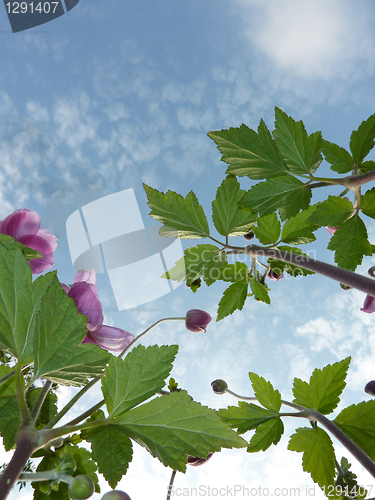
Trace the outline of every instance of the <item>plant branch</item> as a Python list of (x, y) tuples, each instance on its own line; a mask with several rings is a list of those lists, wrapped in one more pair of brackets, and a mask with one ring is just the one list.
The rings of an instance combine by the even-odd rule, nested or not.
[[(227, 388), (223, 390), (229, 394), (241, 400), (258, 402), (259, 404), (259, 400), (255, 397), (248, 397), (239, 395), (232, 391)], [(290, 407), (301, 412), (307, 411), (306, 410), (306, 408), (297, 404), (283, 400), (281, 400), (281, 403), (286, 406)], [(297, 414), (292, 414), (292, 415), (296, 416), (300, 416)]]
[(52, 385), (51, 381), (47, 380), (39, 394), (39, 395), (31, 411), (31, 416), (32, 422), (34, 425), (36, 421), (43, 404), (46, 397)]
[(342, 178), (343, 184), (344, 185), (350, 189), (357, 188), (367, 183), (368, 182), (375, 180), (375, 170), (373, 170), (360, 175), (353, 175)]
[(22, 368), (20, 363), (18, 362), (16, 366), (15, 372), (15, 376), (16, 394), (18, 405), (20, 410), (22, 426), (31, 422), (31, 416), (30, 411), (27, 405), (25, 394), (24, 385), (23, 387), (24, 380), (21, 372)]

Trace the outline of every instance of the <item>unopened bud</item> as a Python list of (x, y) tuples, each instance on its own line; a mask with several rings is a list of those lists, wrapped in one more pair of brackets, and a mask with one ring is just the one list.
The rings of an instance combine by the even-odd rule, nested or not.
[(368, 382), (365, 387), (364, 390), (367, 394), (374, 397), (375, 395), (375, 380), (371, 380), (373, 381)]
[(213, 453), (209, 453), (207, 457), (208, 458), (194, 457), (187, 455), (187, 463), (192, 466), (200, 466), (207, 462), (211, 457), (212, 457)]
[(131, 500), (130, 496), (126, 493), (122, 491), (118, 490), (113, 490), (111, 491), (106, 493), (102, 496), (101, 500)]
[(369, 268), (368, 273), (370, 277), (375, 278), (375, 266), (373, 266)]
[(276, 281), (278, 281), (283, 278), (283, 273), (282, 271), (278, 273), (279, 272), (275, 272), (277, 271), (272, 269), (268, 272), (267, 277), (270, 279)]
[(251, 229), (247, 234), (244, 235), (244, 239), (247, 241), (251, 241), (254, 237), (254, 233)]
[(83, 475), (79, 475), (74, 477), (68, 489), (68, 494), (72, 500), (85, 500), (89, 498), (93, 495), (94, 491), (94, 485), (92, 481), (88, 476)]
[(221, 379), (217, 379), (211, 383), (212, 389), (215, 394), (221, 394), (219, 395), (225, 394), (225, 391), (228, 387), (227, 383), (223, 380)]
[(348, 291), (346, 290), (351, 290), (352, 288), (352, 287), (343, 283), (340, 283), (340, 286), (343, 290)]

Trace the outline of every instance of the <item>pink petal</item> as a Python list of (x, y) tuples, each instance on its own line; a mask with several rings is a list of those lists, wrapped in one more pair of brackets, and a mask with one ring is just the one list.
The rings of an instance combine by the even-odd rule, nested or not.
[(369, 295), (367, 295), (364, 301), (363, 307), (360, 310), (366, 313), (371, 313), (375, 312), (375, 298)]
[(78, 312), (88, 316), (89, 322), (88, 327), (92, 329), (101, 325), (103, 321), (102, 307), (98, 295), (96, 286), (85, 282), (78, 282), (73, 284), (68, 293), (68, 296), (73, 298), (77, 306)]
[(42, 227), (41, 226), (37, 233), (37, 236), (39, 236), (45, 239), (49, 245), (50, 245), (53, 252), (56, 250), (57, 246), (57, 238), (53, 235), (49, 229)]
[(94, 269), (88, 270), (87, 270), (82, 269), (77, 272), (75, 277), (74, 279), (74, 283), (81, 282), (85, 282), (91, 284), (95, 284), (96, 280), (96, 273)]
[(17, 240), (26, 235), (35, 235), (40, 227), (40, 216), (34, 211), (27, 209), (23, 208), (15, 211), (4, 219), (1, 224), (1, 230), (2, 234), (9, 235), (13, 237)]
[(330, 234), (334, 234), (339, 227), (339, 226), (334, 227), (328, 226), (326, 226), (326, 229)]
[(39, 274), (42, 272), (51, 268), (54, 262), (53, 251), (50, 245), (43, 237), (36, 235), (26, 235), (17, 239), (18, 241), (31, 248), (41, 253), (44, 257), (33, 259), (29, 261), (33, 274)]
[(128, 332), (121, 329), (105, 325), (103, 325), (93, 331), (89, 329), (87, 335), (82, 343), (95, 343), (100, 347), (106, 349), (110, 351), (120, 352), (128, 346), (134, 338), (134, 336)]
[(65, 284), (61, 283), (61, 286), (64, 291), (68, 294), (68, 293), (70, 289), (70, 287)]

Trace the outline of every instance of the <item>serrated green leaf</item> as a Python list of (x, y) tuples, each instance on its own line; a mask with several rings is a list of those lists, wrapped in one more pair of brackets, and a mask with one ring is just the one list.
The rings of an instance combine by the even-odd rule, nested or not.
[(361, 163), (357, 170), (357, 174), (359, 175), (365, 173), (375, 170), (375, 162), (373, 161), (366, 161), (362, 163)]
[(226, 162), (229, 166), (226, 173), (242, 176), (247, 176), (253, 179), (262, 179), (282, 175), (288, 173), (288, 169), (276, 144), (264, 123), (262, 119), (258, 128), (258, 133), (243, 124), (238, 128), (232, 128), (225, 130), (209, 132), (208, 135), (216, 144), (219, 150), (222, 154), (221, 161)]
[(128, 354), (125, 359), (114, 357), (110, 361), (102, 379), (102, 390), (110, 417), (118, 416), (154, 395), (158, 391), (165, 385), (165, 380), (171, 371), (173, 362), (178, 350), (178, 346), (174, 345), (170, 346), (150, 346), (146, 348), (140, 344)]
[(334, 484), (335, 468), (335, 456), (332, 442), (328, 434), (322, 429), (318, 427), (312, 428), (297, 428), (296, 431), (291, 437), (287, 448), (292, 451), (303, 452), (303, 457), (302, 462), (304, 471), (309, 472), (314, 482), (318, 483), (321, 488), (325, 488), (325, 491)]
[(268, 294), (268, 289), (265, 285), (261, 283), (256, 279), (250, 276), (249, 280), (251, 289), (254, 296), (258, 298), (259, 300), (268, 304), (272, 303)]
[(352, 157), (348, 151), (341, 147), (335, 144), (325, 140), (323, 140), (323, 153), (327, 162), (331, 164), (330, 169), (338, 173), (343, 174), (352, 171), (354, 167), (354, 162)]
[[(279, 274), (284, 271), (291, 275), (291, 276), (295, 277), (299, 275), (307, 275), (314, 274), (314, 272), (297, 265), (271, 258), (269, 257), (268, 262), (270, 264), (270, 268)], [(299, 249), (295, 247), (290, 247), (285, 245), (283, 246), (278, 246), (278, 250), (289, 252), (297, 255), (303, 257), (308, 256)]]
[(234, 282), (246, 279), (248, 275), (249, 271), (248, 267), (245, 263), (236, 261), (234, 264), (227, 264), (224, 268), (220, 269), (220, 273), (218, 279), (227, 282)]
[(177, 261), (173, 267), (161, 277), (181, 282), (186, 280), (189, 284), (201, 277), (202, 276), (208, 286), (212, 284), (220, 276), (221, 270), (227, 266), (227, 260), (226, 253), (222, 251), (216, 246), (208, 244), (202, 244), (185, 249), (183, 257)]
[(132, 459), (132, 443), (128, 436), (120, 426), (108, 425), (100, 428), (97, 432), (89, 434), (85, 439), (91, 443), (92, 456), (94, 461), (97, 462), (98, 470), (104, 477), (113, 490), (125, 474)]
[(267, 381), (263, 378), (252, 372), (250, 372), (249, 375), (255, 395), (261, 405), (262, 405), (266, 408), (275, 412), (279, 412), (281, 407), (281, 395), (279, 391), (274, 389), (271, 383)]
[(281, 236), (281, 240), (285, 243), (293, 245), (304, 244), (314, 241), (316, 239), (313, 233), (318, 227), (318, 226), (310, 222), (310, 216), (315, 212), (315, 206), (308, 207), (308, 209), (298, 213), (297, 215), (288, 219), (285, 223), (283, 227)]
[(342, 224), (340, 226), (333, 235), (329, 243), (327, 248), (331, 250), (335, 250), (335, 261), (338, 265), (340, 267), (353, 271), (356, 269), (357, 265), (361, 264), (364, 255), (372, 256), (372, 250), (370, 242), (369, 244), (366, 226), (357, 214), (347, 220)]
[(268, 421), (279, 418), (279, 412), (275, 412), (247, 402), (240, 401), (236, 407), (231, 406), (225, 409), (221, 409), (217, 412), (220, 418), (229, 424), (233, 428), (237, 428), (238, 433), (242, 434), (249, 430), (251, 430)]
[[(45, 425), (56, 415), (57, 411), (57, 398), (56, 394), (49, 392), (46, 396), (37, 418), (36, 424), (36, 428), (39, 429)], [(43, 388), (35, 388), (28, 391), (26, 395), (28, 405), (31, 411), (33, 407), (42, 389)]]
[[(14, 446), (16, 434), (21, 422), (19, 408), (16, 395), (15, 382), (14, 377), (11, 377), (2, 384), (0, 386), (0, 432), (4, 446), (7, 452)], [(0, 364), (0, 379), (13, 371), (12, 368)]]
[(219, 321), (225, 317), (231, 314), (236, 310), (242, 310), (247, 297), (248, 285), (248, 281), (247, 277), (233, 283), (224, 291), (223, 296), (220, 301), (218, 305), (217, 317), (216, 321)]
[(315, 172), (319, 166), (322, 160), (321, 152), (322, 144), (322, 139), (321, 132), (316, 132), (308, 136), (302, 120), (297, 122), (276, 106), (275, 111), (276, 120), (275, 121), (275, 128), (273, 135), (286, 163), (289, 170), (296, 174), (306, 174)]
[(209, 237), (209, 228), (207, 220), (202, 207), (199, 203), (195, 194), (191, 190), (186, 197), (186, 198), (172, 191), (168, 191), (166, 194), (143, 184), (148, 200), (148, 204), (151, 210), (149, 215), (153, 217), (164, 225), (160, 230), (160, 234), (167, 237), (188, 238), (188, 239), (201, 238)]
[(373, 148), (375, 143), (375, 114), (372, 114), (367, 120), (363, 121), (357, 130), (352, 132), (350, 140), (350, 147), (353, 157), (355, 165), (359, 166), (363, 160)]
[(283, 423), (280, 418), (276, 418), (260, 425), (256, 428), (255, 433), (252, 437), (250, 441), (248, 446), (247, 451), (251, 453), (262, 451), (266, 451), (273, 443), (275, 445), (279, 442), (284, 431)]
[(375, 218), (375, 187), (366, 192), (361, 198), (361, 209), (363, 213), (369, 217), (374, 218)]
[(213, 221), (218, 233), (224, 236), (237, 236), (246, 234), (255, 222), (257, 217), (256, 213), (252, 212), (248, 209), (239, 207), (237, 204), (246, 191), (240, 189), (240, 185), (234, 176), (227, 176), (217, 190), (216, 197), (212, 203)]
[(294, 379), (293, 394), (295, 398), (293, 402), (299, 405), (312, 409), (314, 409), (323, 414), (329, 414), (336, 408), (339, 402), (341, 394), (346, 385), (345, 380), (351, 358), (349, 357), (341, 361), (324, 367), (323, 369), (315, 369), (312, 374), (309, 383), (303, 381), (297, 378)]
[(352, 215), (354, 210), (353, 205), (349, 200), (338, 196), (329, 196), (328, 199), (313, 206), (316, 209), (312, 211), (312, 215), (308, 218), (307, 222), (321, 226), (328, 226), (335, 227), (340, 225)]
[(255, 235), (262, 244), (265, 245), (276, 244), (279, 238), (281, 229), (281, 225), (275, 213), (271, 213), (271, 214), (260, 217), (257, 220), (257, 225), (253, 229)]
[(343, 409), (340, 414), (332, 421), (351, 439), (373, 460), (375, 460), (375, 400), (371, 400), (355, 404)]
[(39, 312), (37, 314), (34, 347), (34, 354), (35, 358), (34, 367), (35, 378), (43, 377), (49, 380), (66, 385), (81, 385), (87, 383), (87, 378), (101, 375), (111, 355), (97, 346), (92, 344), (79, 345), (85, 337), (87, 332), (87, 317), (77, 313), (77, 309), (73, 299), (69, 298), (62, 288), (55, 274), (47, 290), (42, 299)]
[(196, 456), (206, 458), (208, 453), (218, 451), (222, 448), (239, 448), (248, 444), (218, 418), (214, 410), (207, 408), (192, 400), (185, 391), (171, 393), (152, 400), (127, 412), (114, 421), (135, 441), (146, 448), (153, 456), (158, 458), (164, 465), (184, 472), (186, 469), (187, 455)]
[(301, 210), (305, 210), (308, 208), (311, 196), (311, 189), (308, 185), (303, 183), (298, 179), (290, 175), (285, 175), (280, 177), (274, 178), (254, 185), (243, 197), (239, 204), (252, 210), (257, 210), (260, 216), (268, 214), (278, 210), (282, 221), (283, 221), (295, 215)]

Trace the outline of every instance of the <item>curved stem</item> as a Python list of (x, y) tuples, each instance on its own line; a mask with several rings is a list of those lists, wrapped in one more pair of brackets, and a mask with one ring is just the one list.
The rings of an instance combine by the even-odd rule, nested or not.
[(24, 380), (22, 376), (22, 368), (20, 364), (21, 363), (17, 363), (15, 371), (15, 375), (16, 395), (21, 415), (21, 421), (23, 425), (31, 421), (31, 416), (30, 411), (27, 405), (25, 394), (24, 385)]
[(31, 414), (32, 423), (35, 424), (36, 421), (43, 404), (46, 397), (52, 385), (51, 381), (47, 380), (39, 394), (39, 395), (32, 409)]
[(176, 474), (177, 471), (175, 470), (173, 470), (171, 476), (168, 488), (167, 497), (167, 499), (165, 500), (170, 500), (170, 498), (172, 490), (173, 484)]
[[(259, 402), (259, 400), (255, 397), (248, 397), (239, 395), (232, 391), (227, 388), (223, 390), (229, 394), (241, 400)], [(300, 412), (305, 412), (306, 408), (297, 404), (283, 400), (281, 400), (281, 403), (286, 406), (290, 407), (299, 411)], [(298, 416), (298, 414), (293, 414), (294, 416)]]
[(232, 247), (226, 254), (246, 254), (252, 257), (261, 255), (262, 256), (279, 260), (293, 264), (299, 267), (304, 268), (350, 286), (372, 296), (375, 296), (375, 280), (369, 278), (348, 270), (323, 262), (314, 259), (309, 257), (275, 249), (264, 248), (257, 245), (249, 245), (243, 248), (237, 247)]

